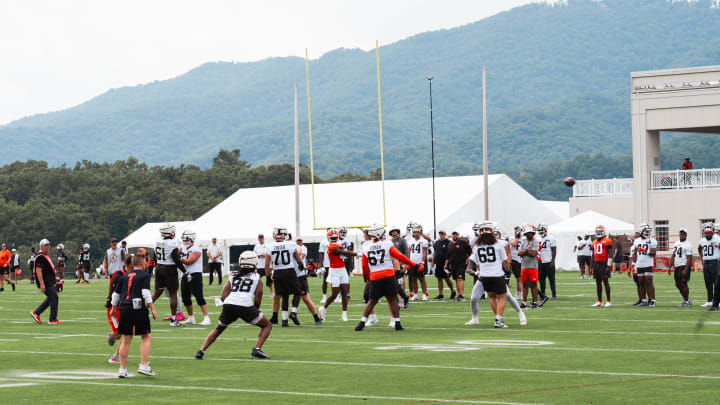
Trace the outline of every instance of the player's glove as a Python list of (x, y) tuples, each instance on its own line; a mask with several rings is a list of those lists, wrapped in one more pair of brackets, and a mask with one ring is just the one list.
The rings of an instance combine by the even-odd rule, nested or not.
[(112, 307), (111, 301), (109, 300), (107, 300), (105, 304), (105, 308), (109, 308), (108, 309)]
[(185, 274), (185, 278), (188, 283), (190, 283), (192, 281), (192, 277), (191, 273), (187, 272)]

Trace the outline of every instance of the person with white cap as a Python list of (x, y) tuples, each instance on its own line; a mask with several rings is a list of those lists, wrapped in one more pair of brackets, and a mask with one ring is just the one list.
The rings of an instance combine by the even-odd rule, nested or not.
[(49, 306), (51, 310), (48, 324), (54, 325), (64, 323), (57, 320), (58, 306), (58, 295), (55, 287), (56, 281), (56, 273), (52, 261), (48, 255), (50, 247), (50, 242), (46, 239), (40, 240), (40, 251), (35, 258), (33, 266), (33, 272), (36, 276), (35, 278), (38, 288), (45, 294), (46, 298), (35, 310), (30, 313), (33, 320), (39, 324), (42, 323), (40, 316)]
[(15, 283), (12, 282), (10, 276), (11, 260), (12, 254), (7, 248), (6, 244), (2, 243), (0, 250), (0, 291), (4, 291), (4, 286), (5, 280), (12, 285), (12, 290), (15, 291)]
[(707, 293), (707, 302), (701, 307), (709, 307), (713, 311), (717, 310), (717, 302), (714, 297), (718, 296), (716, 284), (718, 277), (718, 260), (720, 257), (720, 236), (715, 235), (715, 224), (708, 222), (703, 224), (703, 235), (698, 244), (698, 254), (702, 257), (703, 272)]
[(675, 285), (683, 297), (683, 301), (679, 307), (688, 307), (692, 304), (689, 298), (689, 291), (688, 284), (691, 273), (690, 269), (692, 265), (692, 244), (687, 241), (687, 231), (684, 227), (679, 230), (679, 240), (674, 243), (668, 275), (675, 273)]
[(19, 278), (22, 273), (19, 256), (19, 255), (14, 247), (11, 251), (12, 255), (11, 262), (11, 272), (13, 275), (14, 283), (17, 284)]

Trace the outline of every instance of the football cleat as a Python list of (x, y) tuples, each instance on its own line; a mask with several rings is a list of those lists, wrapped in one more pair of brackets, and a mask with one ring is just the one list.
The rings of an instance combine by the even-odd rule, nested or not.
[(297, 313), (293, 312), (291, 312), (289, 316), (290, 320), (292, 320), (294, 324), (299, 326), (300, 324), (299, 320), (297, 316)]
[(199, 350), (196, 352), (195, 359), (200, 360), (202, 360), (205, 353), (204, 351), (200, 350)]
[(269, 356), (263, 352), (260, 348), (253, 348), (251, 352), (251, 356), (256, 358), (263, 359), (270, 359), (270, 356)]
[(126, 369), (124, 368), (120, 368), (118, 373), (118, 377), (121, 378), (128, 378), (128, 374)]
[(709, 311), (718, 311), (718, 306), (711, 306), (709, 309)]
[(365, 326), (365, 322), (362, 321), (361, 320), (355, 328), (355, 331), (361, 331), (363, 330)]
[(712, 306), (712, 302), (710, 301), (707, 302), (701, 305), (701, 307), (708, 307)]
[(452, 300), (456, 298), (457, 294), (454, 290), (453, 292), (452, 290), (450, 298)]
[(527, 325), (527, 319), (524, 313), (525, 312), (520, 311), (518, 314), (520, 325), (523, 326)]
[(494, 327), (497, 328), (507, 328), (507, 325), (504, 324), (503, 321), (499, 320), (496, 320), (494, 324)]
[(400, 331), (404, 330), (404, 329), (399, 321), (397, 321), (394, 326), (396, 331)]
[(444, 299), (444, 295), (442, 294), (440, 294), (433, 299), (435, 300), (442, 300)]
[(185, 314), (182, 311), (178, 311), (176, 317), (177, 322), (185, 320), (186, 318)]
[(428, 293), (424, 293), (422, 299), (424, 301), (428, 301), (429, 299), (429, 295)]
[(176, 319), (175, 321), (171, 321), (169, 324), (170, 327), (178, 327), (182, 326), (181, 322), (180, 324)]
[(539, 307), (543, 307), (547, 301), (550, 299), (546, 296), (544, 296), (541, 300), (539, 304), (538, 305)]
[(138, 369), (138, 373), (149, 376), (155, 376), (155, 372), (153, 372), (149, 365), (144, 365), (140, 364)]
[(635, 303), (634, 302), (633, 306), (640, 306), (640, 305), (643, 301), (640, 299)]
[(366, 323), (365, 327), (370, 327), (379, 322), (377, 319), (378, 318), (370, 318)]
[(409, 307), (409, 297), (406, 296), (403, 300), (403, 308), (406, 309)]
[(654, 300), (650, 300), (648, 306), (651, 307), (656, 307), (656, 301)]
[(288, 320), (282, 320), (281, 327), (289, 327), (289, 323)]
[(538, 309), (539, 307), (539, 306), (537, 302), (533, 302), (530, 307), (532, 309)]
[(324, 307), (320, 307), (318, 311), (318, 316), (319, 314), (320, 319), (324, 321), (325, 319), (326, 311), (327, 311), (325, 307), (323, 306)]
[(202, 322), (199, 323), (199, 325), (203, 326), (207, 326), (211, 325), (211, 321), (210, 321), (209, 317), (205, 317)]
[(611, 303), (612, 302), (608, 301), (604, 304), (604, 307), (611, 307)]
[(465, 301), (465, 297), (462, 295), (460, 295), (455, 299), (459, 302)]
[(681, 307), (688, 307), (690, 306), (688, 302), (684, 301), (678, 306)]
[(477, 325), (479, 324), (479, 320), (476, 318), (472, 318), (471, 320), (465, 323), (465, 325), (471, 326), (473, 325)]
[(603, 303), (602, 301), (599, 301), (591, 305), (591, 307), (600, 307), (604, 304)]
[(348, 317), (346, 313), (343, 313), (341, 316), (341, 320), (344, 322), (347, 322), (348, 321)]
[(643, 300), (642, 300), (640, 304), (638, 306), (642, 307), (646, 307), (650, 305), (649, 304), (647, 301)]
[(109, 359), (108, 358), (108, 363), (113, 364), (118, 364), (120, 363), (120, 359), (119, 355), (111, 355)]
[(53, 325), (57, 325), (64, 324), (64, 322), (57, 320), (52, 320), (54, 321), (49, 321), (48, 324)]

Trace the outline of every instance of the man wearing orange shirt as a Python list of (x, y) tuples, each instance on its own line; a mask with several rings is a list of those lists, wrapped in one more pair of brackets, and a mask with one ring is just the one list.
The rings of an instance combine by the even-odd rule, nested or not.
[(342, 321), (348, 322), (347, 309), (349, 286), (349, 279), (343, 256), (357, 256), (355, 252), (343, 249), (340, 243), (339, 232), (332, 228), (327, 234), (328, 243), (327, 251), (330, 267), (327, 279), (331, 286), (331, 294), (324, 304), (319, 310), (320, 318), (324, 320), (327, 309), (340, 293), (342, 301)]
[(12, 254), (7, 248), (5, 243), (3, 243), (0, 252), (0, 291), (4, 291), (4, 285), (5, 281), (11, 284), (13, 291), (15, 291), (15, 283), (11, 281), (10, 276), (10, 261)]
[(596, 240), (592, 242), (593, 260), (593, 274), (596, 284), (598, 301), (591, 306), (596, 307), (603, 306), (602, 295), (603, 284), (605, 288), (607, 300), (603, 307), (611, 307), (610, 296), (610, 290), (609, 279), (611, 275), (611, 270), (613, 254), (613, 244), (611, 239), (605, 236), (605, 229), (602, 225), (598, 225), (595, 230), (596, 236)]

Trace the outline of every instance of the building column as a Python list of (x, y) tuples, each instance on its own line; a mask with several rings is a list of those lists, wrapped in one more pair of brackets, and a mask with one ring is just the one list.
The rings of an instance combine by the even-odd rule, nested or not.
[(632, 124), (633, 166), (634, 188), (633, 194), (634, 198), (634, 224), (636, 227), (641, 223), (649, 223), (650, 219), (649, 204), (649, 191), (652, 186), (652, 181), (651, 172), (655, 170), (660, 170), (660, 131), (646, 131), (646, 111), (641, 105), (640, 95), (634, 92), (631, 96)]

